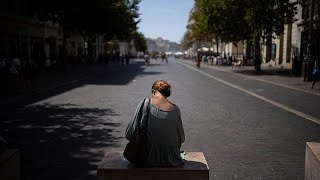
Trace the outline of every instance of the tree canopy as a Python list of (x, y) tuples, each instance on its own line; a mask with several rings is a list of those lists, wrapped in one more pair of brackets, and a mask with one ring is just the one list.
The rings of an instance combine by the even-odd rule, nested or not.
[(145, 52), (147, 49), (147, 45), (146, 40), (144, 36), (141, 32), (134, 32), (133, 35), (133, 40), (134, 46), (135, 46), (137, 51), (141, 52)]
[(182, 39), (181, 40), (180, 45), (181, 43), (181, 48), (185, 50), (192, 46), (193, 41), (192, 40), (191, 33), (190, 31), (186, 31)]
[[(290, 0), (215, 0), (196, 0), (195, 7), (196, 9), (190, 17), (195, 21), (191, 26), (192, 35), (194, 39), (201, 40), (210, 40), (214, 39), (218, 43), (219, 40), (226, 42), (234, 42), (248, 40), (254, 40), (256, 43), (256, 52), (260, 52), (260, 39), (271, 35), (274, 33), (278, 35), (284, 31), (284, 25), (293, 22), (296, 9), (295, 9), (293, 4), (290, 3)], [(261, 60), (257, 54), (255, 63), (260, 66)]]
[(140, 0), (67, 0), (69, 1), (61, 0), (50, 1), (36, 0), (26, 0), (29, 7), (30, 17), (35, 15), (42, 20), (50, 20), (59, 23), (64, 29), (69, 30), (77, 29), (88, 35), (93, 34), (98, 34), (105, 35), (105, 40), (110, 40), (114, 38), (121, 40), (129, 40), (133, 31), (137, 30), (137, 25), (139, 21), (139, 12), (138, 14)]

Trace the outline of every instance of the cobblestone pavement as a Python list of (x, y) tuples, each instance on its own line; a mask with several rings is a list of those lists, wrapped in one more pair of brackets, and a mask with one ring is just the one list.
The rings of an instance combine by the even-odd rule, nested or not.
[[(217, 77), (247, 89), (254, 89), (256, 84), (268, 90), (276, 89), (278, 93), (290, 93), (292, 89), (285, 88), (259, 81), (253, 80), (249, 82), (232, 73), (226, 73), (209, 68), (200, 71), (189, 68), (171, 59), (168, 64), (151, 60), (151, 64), (146, 67), (142, 61), (136, 61), (128, 66), (87, 78), (59, 88), (55, 88), (49, 93), (43, 93), (36, 98), (26, 102), (21, 106), (12, 106), (1, 112), (0, 131), (10, 143), (12, 147), (20, 148), (22, 155), (22, 171), (23, 179), (90, 179), (96, 179), (95, 170), (105, 151), (123, 150), (127, 142), (124, 138), (124, 131), (139, 101), (144, 98), (149, 97), (152, 83), (158, 79), (166, 79), (172, 86), (172, 95), (169, 99), (180, 107), (187, 140), (183, 146), (184, 151), (203, 151), (210, 166), (210, 179), (304, 179), (304, 164), (305, 142), (310, 141), (320, 141), (319, 133), (320, 129), (319, 125), (237, 89), (215, 79)], [(303, 97), (315, 96), (315, 102), (318, 96), (294, 90), (296, 99), (281, 99), (282, 103), (292, 106)], [(307, 103), (302, 101), (301, 107)], [(313, 116), (318, 117), (312, 110)], [(309, 110), (304, 113), (309, 114)]]

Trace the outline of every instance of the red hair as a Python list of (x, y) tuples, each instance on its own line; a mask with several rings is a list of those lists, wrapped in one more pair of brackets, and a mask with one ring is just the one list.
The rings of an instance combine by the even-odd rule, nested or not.
[(152, 91), (153, 90), (160, 92), (164, 97), (169, 97), (171, 94), (171, 87), (166, 81), (162, 80), (159, 80), (155, 81), (152, 87)]

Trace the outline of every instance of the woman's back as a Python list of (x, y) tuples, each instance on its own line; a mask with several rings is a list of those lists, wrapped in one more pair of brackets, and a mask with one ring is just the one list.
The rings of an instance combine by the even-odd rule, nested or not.
[[(134, 152), (135, 156), (130, 156), (129, 149), (125, 150), (126, 158), (137, 165), (141, 164), (153, 167), (161, 167), (180, 166), (185, 162), (181, 157), (180, 152), (181, 145), (185, 140), (185, 136), (182, 124), (179, 107), (167, 100), (171, 93), (170, 86), (165, 80), (157, 80), (153, 85), (151, 90), (152, 94), (151, 101), (147, 101), (150, 106), (143, 105), (145, 101), (141, 101), (132, 120), (129, 124), (126, 131), (126, 138), (129, 140), (135, 140), (133, 137), (137, 127), (141, 128), (143, 131), (147, 125), (147, 132), (148, 140), (147, 147), (142, 149), (147, 151), (145, 153), (139, 150)], [(138, 123), (141, 119), (141, 124), (137, 126)], [(140, 159), (135, 159), (134, 157), (138, 158), (143, 157)], [(143, 107), (143, 112), (141, 115), (142, 109)], [(147, 122), (146, 117), (148, 117)]]
[(180, 155), (180, 148), (185, 139), (184, 133), (181, 120), (180, 113), (178, 106), (174, 106), (174, 108), (168, 111), (161, 110), (152, 105), (151, 104), (150, 109), (148, 123), (148, 136), (151, 145), (149, 155), (146, 164), (150, 166), (178, 166), (184, 163)]
[(184, 134), (180, 115), (180, 111), (178, 107), (179, 106), (174, 106), (174, 108), (170, 110), (166, 111), (157, 108), (153, 105), (151, 105), (150, 108), (149, 118), (148, 125), (149, 138), (150, 138), (152, 144), (171, 145), (180, 146), (181, 144), (184, 140)]

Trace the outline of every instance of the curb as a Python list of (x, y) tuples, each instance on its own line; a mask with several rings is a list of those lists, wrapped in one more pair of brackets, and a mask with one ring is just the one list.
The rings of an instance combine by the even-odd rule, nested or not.
[[(232, 71), (221, 68), (216, 67), (209, 65), (211, 66), (205, 66), (205, 67), (216, 70), (228, 73), (236, 74), (235, 75), (252, 79), (263, 82), (278, 86), (294, 90), (310, 94), (318, 96), (320, 96), (320, 92), (315, 92), (311, 90), (307, 90), (305, 89), (299, 88), (286, 84), (282, 84), (278, 82), (273, 82), (269, 80), (264, 79), (247, 75), (236, 73)], [(174, 59), (182, 63), (189, 64), (194, 64), (191, 61), (187, 60)], [(200, 69), (201, 71), (201, 66)]]

